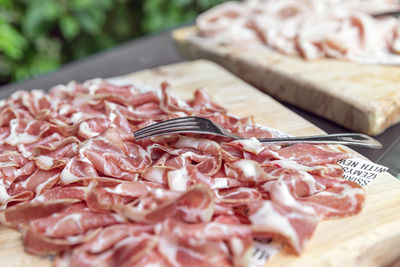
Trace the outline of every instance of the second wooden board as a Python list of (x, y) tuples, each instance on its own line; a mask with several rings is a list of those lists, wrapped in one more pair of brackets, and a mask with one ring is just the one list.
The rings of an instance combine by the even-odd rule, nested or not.
[(362, 132), (372, 135), (377, 135), (392, 125), (400, 121), (400, 67), (392, 66), (365, 65), (339, 60), (324, 59), (324, 60), (307, 61), (300, 58), (287, 56), (265, 49), (257, 49), (247, 50), (240, 47), (230, 47), (218, 45), (196, 38), (197, 32), (196, 27), (189, 27), (175, 30), (173, 35), (178, 48), (183, 55), (189, 58), (203, 58), (215, 61), (246, 81), (269, 94), (281, 100), (295, 105), (319, 115), (357, 132)]

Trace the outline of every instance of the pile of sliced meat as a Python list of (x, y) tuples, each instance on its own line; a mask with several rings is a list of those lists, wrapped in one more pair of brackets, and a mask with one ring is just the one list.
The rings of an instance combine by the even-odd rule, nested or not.
[(358, 184), (342, 179), (342, 170), (336, 162), (349, 156), (336, 147), (300, 144), (286, 147), (262, 144), (253, 138), (237, 141), (210, 136), (186, 134), (164, 136), (135, 141), (131, 132), (147, 125), (171, 118), (194, 115), (210, 118), (236, 134), (248, 137), (272, 137), (271, 133), (265, 127), (254, 125), (249, 118), (238, 118), (227, 114), (225, 110), (211, 101), (205, 91), (198, 90), (191, 101), (186, 102), (172, 96), (166, 83), (162, 84), (160, 90), (144, 92), (132, 86), (114, 86), (102, 80), (93, 80), (83, 84), (73, 83), (52, 88), (48, 94), (38, 91), (19, 91), (1, 103), (0, 188), (1, 222), (22, 232), (25, 251), (38, 255), (54, 255), (56, 266), (247, 266), (252, 254), (253, 239), (279, 239), (299, 255), (313, 234), (318, 222), (325, 218), (339, 218), (360, 213), (364, 199), (364, 191)]
[(344, 59), (359, 60), (371, 57), (382, 57), (388, 54), (400, 54), (400, 23), (398, 18), (388, 16), (377, 18), (370, 16), (378, 12), (400, 10), (399, 1), (389, 0), (248, 0), (243, 2), (228, 2), (220, 5), (206, 12), (198, 17), (196, 25), (200, 32), (200, 35), (223, 45), (258, 46), (267, 46), (285, 54), (299, 56), (307, 59), (311, 59), (327, 57)]

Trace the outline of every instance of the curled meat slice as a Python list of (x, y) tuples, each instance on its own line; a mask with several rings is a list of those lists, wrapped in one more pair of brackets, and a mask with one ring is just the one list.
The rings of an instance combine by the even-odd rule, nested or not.
[(77, 182), (81, 182), (88, 183), (87, 180), (92, 179), (90, 178), (98, 177), (98, 174), (92, 163), (90, 162), (78, 160), (76, 156), (72, 158), (71, 158), (67, 164), (63, 169), (60, 175), (60, 184), (65, 185)]
[(187, 222), (209, 222), (213, 214), (214, 206), (213, 194), (209, 188), (201, 184), (190, 187), (185, 193), (177, 193), (159, 191), (161, 195), (158, 201), (157, 196), (157, 192), (155, 192), (155, 196), (149, 198), (141, 199), (131, 205), (126, 205), (121, 208), (120, 212), (132, 221), (147, 223), (158, 223), (170, 217), (179, 218)]
[(332, 179), (319, 177), (315, 179), (321, 184), (325, 185), (326, 189), (309, 196), (301, 197), (297, 200), (304, 205), (313, 207), (321, 216), (331, 218), (340, 218), (353, 215), (361, 212), (365, 198), (365, 191), (360, 185), (354, 182), (345, 180), (332, 182)]
[(76, 137), (71, 136), (63, 140), (53, 144), (51, 147), (36, 146), (33, 150), (32, 155), (30, 159), (34, 160), (38, 168), (45, 170), (48, 170), (61, 167), (66, 165), (70, 158), (71, 158), (75, 155), (77, 151), (77, 147), (80, 142)]
[(46, 217), (56, 212), (60, 211), (74, 203), (78, 202), (77, 200), (69, 199), (64, 199), (62, 200), (54, 200), (43, 203), (27, 202), (16, 205), (8, 208), (1, 213), (1, 222), (7, 225), (11, 226), (16, 227), (29, 224), (33, 220), (44, 217)]
[(23, 185), (26, 189), (31, 191), (38, 195), (50, 188), (55, 184), (58, 182), (60, 175), (60, 171), (56, 169), (49, 170), (45, 170), (37, 169), (34, 173), (27, 178), (23, 183)]
[(242, 216), (246, 216), (250, 222), (253, 232), (256, 237), (279, 237), (284, 239), (294, 250), (298, 255), (302, 251), (307, 242), (311, 237), (320, 218), (314, 213), (300, 209), (293, 209), (292, 207), (276, 202), (269, 200), (263, 200), (265, 201), (253, 202), (249, 202), (246, 206), (238, 208), (239, 214)]
[(145, 150), (138, 145), (133, 143), (124, 143), (117, 131), (113, 128), (110, 128), (101, 134), (83, 143), (79, 150), (79, 155), (82, 161), (85, 159), (92, 163), (95, 168), (100, 172), (108, 176), (125, 180), (133, 180), (136, 178), (136, 174), (145, 170), (151, 164), (151, 159)]
[(105, 118), (93, 118), (83, 121), (79, 124), (79, 128), (77, 134), (81, 137), (86, 138), (84, 139), (89, 139), (101, 133), (111, 126), (112, 122), (109, 119)]
[(95, 229), (99, 227), (115, 224), (123, 222), (122, 218), (116, 214), (108, 213), (97, 213), (90, 210), (83, 203), (77, 203), (63, 210), (46, 217), (33, 220), (30, 224), (31, 229), (37, 233), (44, 235), (48, 237), (61, 238), (83, 234), (89, 230)]
[(56, 200), (62, 200), (67, 199), (78, 200), (82, 201), (86, 199), (87, 195), (87, 187), (81, 186), (70, 186), (66, 187), (62, 186), (58, 186), (48, 189), (39, 195), (35, 195), (37, 196), (31, 201), (34, 202), (40, 202), (45, 203), (49, 201)]
[(192, 148), (197, 150), (201, 153), (194, 153), (189, 151), (185, 153), (184, 150), (182, 156), (190, 158), (193, 161), (197, 162), (197, 166), (198, 170), (208, 175), (212, 175), (216, 173), (220, 169), (222, 161), (221, 149), (218, 143), (207, 139), (200, 138), (196, 138), (184, 136), (180, 136), (176, 143), (175, 142), (174, 147), (179, 148)]
[(89, 192), (86, 201), (87, 204), (90, 209), (96, 211), (103, 211), (116, 209), (139, 198), (143, 198), (158, 189), (158, 194), (163, 194), (162, 186), (154, 183), (141, 181), (124, 181), (124, 182), (117, 180), (118, 181), (98, 182), (97, 180), (93, 180), (89, 185)]
[(76, 248), (71, 252), (66, 253), (56, 261), (57, 265), (61, 265), (61, 263), (68, 266), (93, 266), (97, 265), (106, 266), (129, 266), (136, 262), (149, 253), (155, 245), (156, 238), (152, 233), (152, 226), (147, 225), (129, 224), (120, 224), (106, 227), (100, 231), (88, 241)]
[(0, 154), (0, 160), (2, 160), (0, 167), (0, 174), (2, 178), (2, 184), (8, 187), (11, 186), (18, 177), (23, 177), (32, 174), (36, 168), (35, 164), (24, 157), (17, 152), (11, 151)]
[(274, 179), (277, 179), (263, 170), (261, 166), (256, 161), (244, 159), (240, 159), (232, 163), (225, 163), (224, 168), (225, 166), (225, 172), (230, 176), (238, 180), (250, 183), (258, 183)]
[(28, 252), (37, 255), (55, 255), (59, 252), (69, 250), (73, 247), (80, 244), (85, 242), (88, 240), (100, 230), (98, 229), (89, 231), (84, 234), (69, 237), (65, 238), (54, 238), (45, 236), (41, 234), (29, 227), (23, 227), (21, 230), (23, 236), (22, 236), (25, 249)]
[(43, 133), (47, 131), (50, 127), (49, 123), (45, 121), (37, 120), (13, 119), (10, 122), (10, 133), (8, 137), (3, 141), (11, 145), (26, 144), (34, 143), (39, 140)]
[(349, 156), (348, 154), (341, 151), (336, 151), (328, 146), (324, 145), (300, 144), (295, 144), (295, 145), (284, 147), (276, 152), (283, 158), (292, 160), (298, 163), (306, 166), (310, 166), (323, 164), (334, 163), (342, 159), (348, 158)]
[[(204, 266), (231, 266), (231, 262), (235, 262), (236, 266), (240, 266), (241, 261), (245, 262), (251, 255), (251, 247), (252, 243), (251, 232), (247, 226), (241, 225), (236, 225), (232, 223), (215, 222), (211, 222), (207, 224), (188, 224), (169, 219), (164, 222), (160, 231), (160, 240), (158, 244), (158, 248), (161, 254), (174, 266), (185, 266), (189, 265)], [(227, 245), (224, 241), (228, 241)]]

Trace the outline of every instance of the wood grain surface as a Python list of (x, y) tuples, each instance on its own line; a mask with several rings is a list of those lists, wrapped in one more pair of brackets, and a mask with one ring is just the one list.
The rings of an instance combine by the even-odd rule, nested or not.
[[(392, 176), (386, 173), (381, 175), (371, 184), (366, 189), (367, 194), (365, 206), (361, 214), (351, 217), (339, 220), (324, 221), (320, 223), (315, 234), (301, 256), (296, 256), (284, 250), (270, 260), (266, 266), (385, 266), (399, 261), (400, 257), (399, 245), (400, 241), (400, 183)], [(203, 60), (195, 61), (162, 67), (152, 70), (147, 70), (118, 78), (119, 81), (157, 86), (163, 81), (169, 81), (172, 85), (172, 90), (176, 95), (185, 99), (191, 98), (194, 90), (203, 86), (216, 102), (229, 109), (230, 113), (240, 116), (254, 116), (254, 121), (294, 135), (321, 134), (321, 130), (284, 107), (270, 97), (245, 83), (215, 64)], [(51, 266), (51, 261), (46, 258), (29, 255), (24, 252), (19, 233), (1, 225), (0, 230), (0, 256), (1, 266)]]
[(392, 125), (400, 121), (400, 66), (366, 65), (342, 60), (324, 59), (309, 61), (296, 57), (286, 56), (267, 49), (256, 48), (248, 49), (242, 47), (222, 46), (196, 38), (197, 31), (194, 26), (175, 30), (173, 36), (179, 51), (186, 57), (193, 59), (198, 58), (213, 60), (251, 84), (280, 100), (290, 103), (328, 119), (354, 131), (375, 135), (379, 134)]

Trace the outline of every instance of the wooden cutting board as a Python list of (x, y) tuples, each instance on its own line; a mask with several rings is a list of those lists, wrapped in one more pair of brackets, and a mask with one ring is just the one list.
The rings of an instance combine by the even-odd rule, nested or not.
[[(366, 187), (367, 195), (365, 206), (361, 214), (346, 219), (326, 221), (320, 223), (312, 239), (300, 257), (291, 254), (284, 250), (270, 260), (267, 266), (370, 266), (385, 265), (400, 259), (400, 194), (400, 182), (390, 175), (386, 173), (379, 176), (376, 181)], [(263, 124), (294, 135), (319, 134), (323, 132), (313, 125), (287, 109), (273, 99), (247, 84), (213, 63), (202, 60), (161, 67), (153, 70), (147, 70), (125, 76), (117, 79), (126, 82), (132, 82), (157, 86), (163, 81), (167, 80), (172, 84), (173, 92), (180, 97), (187, 99), (192, 97), (194, 90), (203, 86), (216, 102), (229, 109), (230, 113), (241, 116), (254, 116), (255, 122)], [(3, 266), (51, 266), (51, 261), (45, 258), (29, 255), (24, 252), (19, 233), (7, 227), (0, 226), (0, 261)]]
[(173, 34), (174, 39), (179, 51), (186, 57), (193, 59), (198, 58), (203, 58), (215, 61), (246, 81), (274, 97), (302, 108), (335, 122), (354, 131), (375, 135), (379, 134), (392, 125), (400, 121), (400, 66), (365, 65), (339, 60), (328, 59), (308, 61), (295, 57), (286, 56), (267, 49), (244, 49), (240, 47), (230, 47), (213, 44), (195, 37), (198, 32), (194, 26), (176, 30)]

